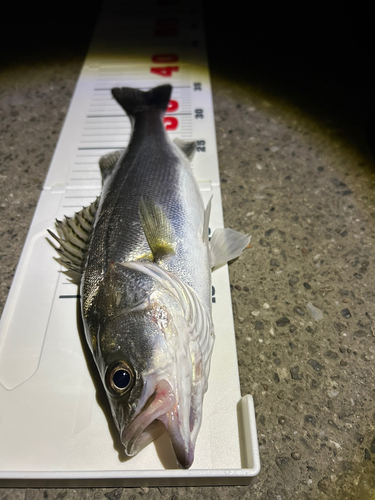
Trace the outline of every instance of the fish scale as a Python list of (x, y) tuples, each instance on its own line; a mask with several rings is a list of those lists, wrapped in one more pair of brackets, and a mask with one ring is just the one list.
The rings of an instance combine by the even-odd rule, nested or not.
[[(164, 388), (165, 405), (158, 403), (156, 414), (169, 430), (178, 462), (188, 468), (193, 461), (196, 433), (192, 430), (200, 427), (201, 411), (194, 406), (201, 405), (208, 381), (191, 376), (195, 359), (205, 359), (198, 353), (202, 345), (207, 345), (209, 360), (212, 349), (213, 331), (210, 306), (210, 281), (208, 244), (203, 241), (204, 208), (197, 185), (186, 158), (166, 135), (162, 120), (171, 92), (171, 86), (163, 86), (148, 92), (128, 89), (115, 89), (114, 94), (129, 114), (134, 130), (126, 152), (114, 164), (112, 174), (107, 163), (103, 177), (103, 190), (96, 216), (81, 284), (82, 308), (86, 337), (107, 391), (112, 412), (127, 453), (132, 456), (141, 448), (150, 418), (156, 401), (139, 410), (139, 402)], [(190, 346), (190, 327), (184, 315), (184, 307), (175, 296), (171, 299), (172, 290), (158, 279), (159, 270), (149, 269), (134, 270), (125, 266), (133, 261), (141, 262), (147, 255), (177, 279), (187, 279), (205, 302), (201, 312), (210, 319), (198, 335), (212, 337), (211, 343), (203, 342)], [(128, 392), (111, 392), (106, 382), (120, 365), (131, 375), (133, 386)], [(146, 212), (148, 236), (140, 218), (143, 200), (147, 200), (154, 215), (158, 209), (170, 234), (151, 234), (154, 218)], [(148, 298), (140, 304), (129, 291), (127, 283), (134, 281), (137, 287), (140, 281), (139, 272), (150, 276), (140, 286), (149, 290)], [(151, 242), (159, 237), (173, 240), (165, 243), (174, 249), (158, 257), (158, 247)], [(172, 414), (180, 411), (177, 428)], [(134, 335), (135, 324), (144, 327)], [(199, 216), (188, 218), (188, 209)], [(168, 356), (171, 341), (174, 355)], [(146, 343), (154, 348), (145, 350), (142, 346)], [(158, 322), (162, 314), (166, 318), (163, 324)], [(176, 406), (174, 412), (170, 406), (172, 400)], [(143, 352), (144, 359), (139, 360), (139, 352)], [(201, 274), (206, 278), (202, 283)], [(157, 229), (163, 231), (162, 225)]]
[[(166, 151), (154, 137), (147, 137), (147, 142), (133, 160), (131, 150), (129, 153), (131, 157), (126, 159), (126, 164), (114, 174), (111, 184), (103, 189), (103, 195), (108, 196), (100, 208), (100, 217), (96, 225), (91, 243), (93, 262), (86, 269), (86, 275), (90, 280), (91, 266), (95, 268), (102, 264), (104, 272), (110, 261), (126, 261), (136, 259), (150, 251), (139, 220), (139, 202), (142, 198), (153, 199), (165, 210), (166, 217), (172, 221), (177, 242), (176, 257), (168, 259), (167, 269), (178, 274), (200, 293), (205, 295), (207, 306), (211, 296), (207, 291), (206, 280), (203, 284), (199, 270), (191, 269), (187, 272), (181, 265), (181, 260), (185, 262), (188, 249), (195, 241), (196, 235), (191, 233), (203, 231), (203, 204), (196, 183), (190, 171), (181, 172), (182, 168), (178, 162), (177, 147)], [(199, 204), (201, 217), (189, 217), (189, 223), (194, 225), (193, 231), (186, 231), (187, 213), (195, 210), (195, 204)], [(167, 137), (162, 137), (167, 147), (173, 147)], [(108, 242), (103, 251), (102, 242), (105, 238)], [(142, 134), (142, 130), (138, 127), (136, 133)], [(198, 260), (206, 258), (203, 254)], [(129, 197), (133, 203), (129, 205)], [(208, 251), (202, 248), (202, 253)], [(121, 223), (121, 230), (117, 229)], [(111, 194), (107, 194), (110, 188)]]
[[(2, 446), (0, 477), (20, 486), (31, 485), (36, 478), (41, 485), (54, 480), (76, 486), (104, 481), (108, 484), (185, 484), (243, 484), (260, 471), (253, 403), (250, 395), (241, 398), (227, 269), (223, 267), (213, 274), (213, 314), (218, 333), (213, 354), (208, 393), (205, 397), (203, 425), (198, 438), (194, 467), (189, 471), (166, 470), (174, 467), (167, 455), (170, 449), (165, 436), (131, 460), (123, 462), (119, 444), (109, 424), (110, 416), (100, 404), (99, 386), (92, 384), (93, 372), (88, 358), (83, 355), (76, 318), (77, 287), (61, 269), (45, 236), (46, 227), (52, 228), (55, 217), (71, 216), (96, 198), (102, 189), (98, 162), (101, 156), (126, 146), (130, 131), (129, 120), (111, 98), (110, 89), (117, 85), (128, 85), (146, 90), (167, 81), (174, 85), (173, 98), (180, 109), (169, 109), (165, 122), (169, 136), (198, 141), (197, 154), (193, 161), (194, 172), (206, 205), (213, 194), (211, 232), (223, 224), (211, 89), (204, 47), (204, 41), (199, 5), (193, 2), (196, 9), (192, 15), (191, 6), (154, 3), (139, 4), (135, 9), (138, 13), (131, 22), (132, 30), (123, 28), (130, 12), (113, 15), (111, 9), (120, 4), (105, 0), (107, 17), (99, 19), (100, 27), (106, 26), (106, 31), (99, 29), (82, 70), (51, 165), (2, 318), (0, 328), (0, 399), (3, 409), (0, 430)], [(175, 38), (156, 38), (153, 34), (155, 20), (165, 16), (187, 21), (198, 21), (198, 29), (187, 29), (177, 45)], [(152, 72), (168, 64), (161, 54), (173, 54), (179, 70), (167, 75)], [(93, 105), (96, 94), (109, 102), (98, 108)], [(151, 13), (147, 25), (136, 26), (146, 11)], [(116, 34), (116, 41), (108, 43), (102, 40)], [(223, 365), (226, 375), (223, 388)], [(27, 422), (22, 418), (27, 411)]]
[[(100, 160), (103, 176), (103, 190), (95, 216), (87, 253), (77, 235), (66, 232), (67, 226), (61, 228), (60, 252), (63, 256), (82, 252), (81, 307), (86, 338), (105, 388), (112, 413), (127, 455), (134, 456), (154, 437), (148, 427), (159, 419), (167, 429), (179, 465), (186, 469), (193, 463), (195, 444), (201, 423), (203, 398), (207, 390), (211, 356), (215, 337), (211, 311), (211, 268), (239, 255), (249, 242), (249, 238), (234, 231), (217, 229), (212, 237), (219, 248), (211, 248), (207, 237), (211, 201), (205, 211), (200, 192), (187, 158), (195, 148), (189, 143), (172, 143), (165, 131), (163, 117), (169, 102), (172, 89), (171, 85), (162, 85), (146, 92), (129, 88), (114, 88), (111, 93), (128, 114), (134, 130), (124, 154), (110, 154)], [(215, 257), (220, 254), (223, 258), (219, 263)]]

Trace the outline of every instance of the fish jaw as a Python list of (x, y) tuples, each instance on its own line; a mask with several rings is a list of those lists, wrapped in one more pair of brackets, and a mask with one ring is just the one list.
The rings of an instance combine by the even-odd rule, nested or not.
[(167, 429), (178, 463), (181, 468), (188, 468), (192, 465), (194, 458), (194, 443), (192, 443), (190, 428), (185, 425), (181, 421), (179, 413), (179, 406), (177, 403), (175, 394), (170, 384), (166, 379), (162, 379), (157, 384), (154, 392), (147, 400), (142, 409), (139, 410), (129, 426), (124, 429), (122, 433), (122, 440), (127, 456), (134, 456), (151, 441), (156, 438), (151, 429), (155, 424), (155, 420), (160, 420)]
[(194, 460), (194, 456), (195, 444), (192, 439), (190, 429), (186, 430), (185, 426), (181, 425), (180, 415), (178, 409), (173, 411), (168, 412), (160, 417), (159, 418), (164, 424), (167, 429), (175, 455), (179, 465), (181, 468), (186, 469), (190, 468)]

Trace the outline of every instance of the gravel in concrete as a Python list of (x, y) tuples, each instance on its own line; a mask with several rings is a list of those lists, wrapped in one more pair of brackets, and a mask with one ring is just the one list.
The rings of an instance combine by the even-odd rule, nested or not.
[[(251, 247), (229, 268), (242, 394), (252, 393), (255, 400), (262, 469), (250, 486), (201, 488), (0, 489), (0, 500), (63, 499), (154, 499), (241, 498), (282, 500), (299, 499), (372, 499), (375, 491), (375, 414), (374, 410), (375, 294), (374, 228), (375, 198), (373, 103), (369, 56), (373, 54), (365, 36), (369, 31), (366, 10), (308, 13), (292, 21), (292, 11), (268, 12), (260, 8), (249, 18), (233, 11), (221, 13), (206, 1), (205, 8), (210, 59), (225, 222), (228, 227), (252, 234)], [(1, 266), (0, 303), (3, 307), (84, 56), (90, 30), (80, 37), (72, 27), (73, 41), (66, 47), (49, 28), (50, 50), (45, 49), (39, 36), (33, 50), (14, 47), (3, 63), (0, 78), (0, 260)], [(20, 25), (27, 31), (26, 16)], [(65, 30), (55, 25), (61, 37)], [(63, 18), (69, 27), (68, 14)]]

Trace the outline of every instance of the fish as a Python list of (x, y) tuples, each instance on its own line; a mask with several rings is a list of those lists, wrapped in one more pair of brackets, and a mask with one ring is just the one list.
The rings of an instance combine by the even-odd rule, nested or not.
[(125, 150), (112, 152), (102, 157), (99, 162), (102, 176), (102, 191), (100, 197), (72, 217), (56, 222), (57, 235), (49, 231), (58, 242), (60, 259), (65, 266), (79, 275), (82, 319), (86, 339), (96, 364), (126, 456), (133, 457), (155, 438), (155, 427), (160, 426), (168, 432), (178, 467), (186, 469), (192, 465), (197, 437), (201, 426), (203, 401), (207, 388), (215, 336), (212, 315), (212, 270), (239, 256), (249, 243), (249, 236), (227, 228), (218, 228), (209, 236), (211, 201), (205, 206), (190, 164), (196, 149), (196, 141), (171, 140), (162, 121), (172, 94), (172, 85), (165, 84), (146, 91), (125, 87), (112, 89), (112, 96), (128, 115), (132, 128), (131, 138)]

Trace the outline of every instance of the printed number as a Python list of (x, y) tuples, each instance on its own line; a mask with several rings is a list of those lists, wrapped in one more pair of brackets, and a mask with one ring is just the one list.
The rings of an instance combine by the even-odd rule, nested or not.
[(152, 57), (152, 62), (157, 63), (171, 63), (176, 62), (179, 60), (179, 56), (176, 54), (157, 54), (153, 56)]
[(179, 71), (179, 67), (177, 66), (164, 66), (166, 67), (152, 68), (151, 69), (151, 73), (153, 73), (163, 77), (171, 77), (173, 72), (175, 72)]
[(202, 84), (200, 82), (196, 82), (195, 84), (194, 82), (194, 91), (201, 91), (202, 89)]
[(203, 140), (198, 140), (196, 143), (197, 146), (196, 149), (197, 152), (205, 152), (206, 150), (205, 145), (205, 141)]
[(176, 36), (178, 33), (178, 23), (179, 23), (178, 19), (170, 18), (168, 19), (160, 19), (156, 21), (155, 26), (154, 35), (157, 36), (163, 37), (170, 36)]
[(163, 122), (164, 120), (165, 127), (167, 131), (171, 131), (176, 130), (178, 126), (178, 122), (177, 118), (171, 116), (167, 116), (166, 118), (165, 116)]
[(195, 109), (195, 118), (198, 119), (203, 119), (204, 117), (203, 113), (203, 109)]
[(179, 106), (178, 102), (175, 100), (170, 100), (168, 105), (167, 110), (168, 113), (173, 112), (177, 110), (178, 110)]
[(212, 302), (215, 303), (216, 303), (215, 290), (215, 288), (212, 284)]

